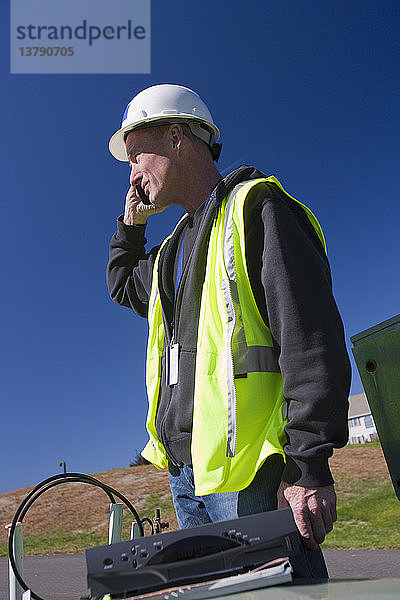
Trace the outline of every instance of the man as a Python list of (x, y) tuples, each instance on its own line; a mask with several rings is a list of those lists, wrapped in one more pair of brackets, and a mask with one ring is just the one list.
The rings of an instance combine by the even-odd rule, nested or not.
[[(111, 241), (107, 277), (111, 299), (150, 320), (146, 375), (149, 404), (147, 427), (150, 440), (142, 454), (159, 468), (168, 468), (174, 504), (181, 528), (287, 506), (291, 507), (303, 541), (303, 557), (294, 565), (296, 576), (328, 577), (319, 546), (336, 521), (336, 499), (328, 461), (334, 448), (347, 443), (347, 402), (350, 374), (341, 321), (332, 293), (330, 273), (322, 231), (312, 212), (286, 193), (274, 177), (267, 178), (254, 168), (243, 165), (223, 179), (214, 163), (220, 154), (219, 132), (206, 105), (195, 92), (181, 86), (160, 84), (142, 91), (128, 105), (120, 128), (110, 140), (110, 151), (117, 159), (131, 162), (131, 174), (124, 215), (118, 218), (118, 229)], [(165, 242), (146, 253), (144, 236), (147, 219), (175, 203), (187, 211)]]

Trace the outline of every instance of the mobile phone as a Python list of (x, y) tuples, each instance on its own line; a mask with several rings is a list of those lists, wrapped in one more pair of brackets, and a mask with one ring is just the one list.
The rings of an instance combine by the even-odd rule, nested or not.
[(140, 198), (143, 204), (148, 205), (152, 204), (151, 203), (148, 197), (139, 183), (136, 186), (136, 191)]

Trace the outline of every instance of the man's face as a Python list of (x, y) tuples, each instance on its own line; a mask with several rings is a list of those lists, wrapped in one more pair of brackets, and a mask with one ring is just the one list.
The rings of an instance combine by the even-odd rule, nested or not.
[(131, 169), (130, 178), (130, 182), (132, 186), (140, 185), (152, 204), (158, 208), (162, 208), (171, 204), (174, 200), (173, 191), (173, 183), (174, 179), (173, 174), (173, 155), (169, 138), (168, 131), (162, 128), (162, 131), (153, 131), (150, 129), (144, 129), (133, 131), (127, 136), (126, 143), (126, 149)]

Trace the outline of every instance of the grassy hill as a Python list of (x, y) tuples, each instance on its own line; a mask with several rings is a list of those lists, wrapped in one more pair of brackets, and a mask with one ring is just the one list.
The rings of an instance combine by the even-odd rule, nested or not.
[[(395, 496), (381, 449), (377, 443), (348, 447), (335, 452), (331, 460), (331, 467), (335, 478), (338, 497), (338, 521), (333, 532), (327, 538), (324, 547), (341, 548), (400, 548), (400, 505)], [(76, 552), (88, 547), (107, 543), (108, 529), (109, 499), (102, 491), (95, 487), (76, 483), (56, 487), (42, 495), (28, 512), (24, 520), (24, 550), (26, 554), (39, 553)], [(153, 517), (155, 508), (160, 507), (162, 520), (170, 522), (170, 529), (177, 527), (168, 485), (168, 473), (156, 470), (151, 464), (94, 474), (95, 477), (117, 489), (131, 501), (141, 517)], [(31, 488), (0, 494), (0, 520), (4, 525), (10, 522), (18, 506)], [(7, 555), (7, 534), (3, 526), (0, 530), (0, 555)], [(131, 518), (125, 510), (124, 525), (124, 539), (128, 538)]]

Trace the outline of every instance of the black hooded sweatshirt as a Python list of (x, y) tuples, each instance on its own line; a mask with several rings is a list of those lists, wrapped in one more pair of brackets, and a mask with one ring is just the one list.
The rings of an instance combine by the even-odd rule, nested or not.
[[(272, 335), (284, 383), (283, 392), (288, 405), (287, 442), (284, 448), (286, 461), (282, 481), (308, 487), (330, 485), (333, 481), (328, 464), (333, 448), (345, 445), (348, 439), (347, 420), (350, 366), (344, 340), (343, 325), (333, 296), (329, 264), (320, 240), (301, 206), (284, 194), (276, 184), (270, 184), (267, 189), (257, 187), (250, 191), (245, 206), (246, 259), (251, 286), (260, 312)], [(178, 384), (167, 386), (163, 376), (156, 418), (156, 430), (171, 462), (179, 465), (191, 463), (191, 438), (198, 321), (210, 231), (222, 200), (238, 183), (265, 176), (254, 167), (242, 166), (217, 183), (207, 203), (180, 224), (161, 252), (159, 266), (159, 286), (165, 332), (165, 347), (174, 339), (180, 346)], [(128, 307), (142, 317), (146, 317), (154, 263), (159, 246), (145, 252), (145, 225), (125, 225), (122, 216), (117, 220), (117, 231), (111, 239), (107, 278), (111, 298), (120, 305)], [(175, 285), (178, 251), (183, 238), (183, 268), (176, 296)], [(165, 348), (161, 369), (165, 368)]]

